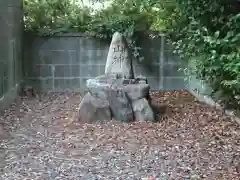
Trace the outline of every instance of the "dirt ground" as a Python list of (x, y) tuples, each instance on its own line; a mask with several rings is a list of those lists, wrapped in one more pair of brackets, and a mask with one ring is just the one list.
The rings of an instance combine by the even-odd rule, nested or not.
[(0, 178), (4, 180), (77, 180), (112, 179), (133, 180), (141, 179), (178, 180), (193, 179), (240, 180), (240, 127), (222, 112), (206, 105), (198, 102), (186, 91), (171, 91), (169, 92), (151, 92), (152, 99), (157, 102), (161, 111), (158, 115), (158, 123), (122, 123), (113, 121), (103, 124), (83, 124), (77, 121), (75, 116), (80, 100), (80, 95), (72, 93), (58, 93), (42, 94), (40, 100), (35, 98), (31, 99), (21, 98), (11, 105), (0, 118), (1, 153), (0, 165), (1, 171)]

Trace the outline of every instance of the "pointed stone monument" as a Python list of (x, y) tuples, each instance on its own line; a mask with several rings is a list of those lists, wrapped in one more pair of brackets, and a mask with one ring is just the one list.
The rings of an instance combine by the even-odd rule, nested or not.
[(134, 78), (133, 71), (132, 58), (131, 53), (126, 40), (124, 36), (118, 32), (115, 32), (112, 38), (111, 44), (110, 45), (106, 63), (105, 70), (105, 74), (115, 73), (120, 75), (125, 78), (132, 79)]
[(155, 119), (151, 106), (149, 103), (149, 96), (150, 86), (147, 82), (146, 78), (140, 77), (134, 78), (132, 58), (127, 42), (124, 36), (118, 32), (114, 33), (107, 58), (105, 69), (105, 74), (91, 79), (87, 80), (87, 84), (88, 92), (83, 98), (80, 104), (79, 109), (79, 121), (86, 122), (93, 122), (109, 120), (113, 119), (125, 122), (130, 122), (134, 120), (143, 121), (154, 121)]

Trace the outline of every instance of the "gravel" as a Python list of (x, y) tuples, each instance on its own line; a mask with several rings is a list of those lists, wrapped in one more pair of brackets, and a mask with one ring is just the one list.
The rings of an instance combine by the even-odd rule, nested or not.
[(1, 179), (8, 180), (28, 179), (33, 180), (85, 180), (104, 179), (141, 180), (195, 179), (225, 179), (238, 180), (240, 176), (240, 127), (221, 111), (200, 103), (186, 91), (151, 92), (152, 99), (159, 110), (158, 123), (123, 123), (112, 121), (102, 124), (84, 124), (77, 121), (76, 114), (80, 99), (80, 95), (75, 93), (57, 93), (41, 94), (41, 99), (20, 97), (8, 108), (0, 118), (1, 142), (1, 151), (4, 156), (0, 164), (2, 168)]

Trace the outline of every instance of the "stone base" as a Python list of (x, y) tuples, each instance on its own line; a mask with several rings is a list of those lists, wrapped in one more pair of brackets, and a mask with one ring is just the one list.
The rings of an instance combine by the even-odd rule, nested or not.
[(103, 99), (97, 98), (93, 96), (89, 93), (87, 93), (83, 98), (79, 106), (78, 119), (80, 122), (85, 123), (90, 123), (107, 121), (112, 119), (110, 109), (109, 103), (108, 101)]
[(91, 122), (98, 121), (106, 120), (112, 116), (114, 119), (125, 122), (130, 122), (134, 120), (143, 121), (149, 121), (153, 122), (155, 119), (154, 113), (150, 105), (149, 100), (149, 93), (150, 87), (146, 80), (142, 78), (136, 79), (125, 79), (119, 78), (114, 74), (106, 74), (87, 81), (87, 87), (89, 92), (84, 97), (80, 105), (79, 110), (79, 119), (86, 119), (85, 121)]
[(135, 120), (143, 122), (141, 121), (147, 121), (154, 122), (155, 120), (155, 116), (153, 111), (150, 105), (146, 99), (144, 98), (140, 99), (137, 99), (132, 102), (133, 109), (135, 118)]

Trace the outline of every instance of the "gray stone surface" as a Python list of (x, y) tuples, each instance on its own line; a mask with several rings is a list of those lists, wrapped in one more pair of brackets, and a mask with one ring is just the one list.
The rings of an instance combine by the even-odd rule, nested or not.
[(124, 90), (128, 95), (131, 100), (139, 99), (147, 97), (149, 93), (150, 89), (150, 85), (148, 84), (130, 84), (126, 86), (124, 86)]
[(80, 106), (79, 104), (78, 121), (79, 121), (83, 123), (89, 123), (102, 122), (107, 120), (111, 120), (111, 114), (109, 104), (107, 100), (106, 99), (104, 100), (102, 96), (100, 100), (98, 97), (94, 96), (87, 92), (81, 101)]
[(17, 95), (17, 91), (20, 84), (23, 78), (22, 72), (23, 64), (22, 59), (22, 41), (23, 23), (22, 19), (23, 15), (22, 2), (21, 0), (10, 0), (6, 1), (1, 1), (0, 4), (0, 56), (0, 110), (3, 109), (9, 105)]
[[(51, 85), (44, 83), (45, 79), (43, 77), (51, 78), (53, 82), (67, 79), (72, 82), (67, 84), (73, 84), (71, 88), (78, 92), (86, 87), (86, 80), (104, 74), (106, 61), (110, 43), (93, 38), (89, 38), (79, 33), (73, 33), (69, 34), (63, 34), (48, 38), (42, 37), (37, 37), (30, 41), (25, 41), (25, 66), (29, 67), (28, 69), (33, 69), (36, 67), (46, 68), (46, 71), (42, 69), (39, 76), (27, 69), (27, 77), (32, 80), (34, 79), (41, 84), (36, 86), (36, 87), (48, 85), (40, 88), (39, 91), (52, 91), (61, 92), (68, 91), (70, 87), (66, 87), (65, 82), (61, 83), (54, 83)], [(138, 44), (143, 48), (141, 51), (141, 55), (145, 57), (145, 61), (140, 63), (133, 58), (133, 67), (135, 76), (142, 75), (146, 76), (152, 90), (156, 90), (181, 89), (186, 87), (187, 83), (181, 80), (184, 79), (184, 73), (175, 71), (182, 66), (179, 62), (179, 59), (175, 57), (164, 43), (166, 38), (162, 35), (156, 39), (152, 39), (144, 35), (141, 39), (141, 43)], [(51, 67), (54, 74), (50, 77), (44, 73), (49, 73), (49, 66)], [(75, 83), (78, 77), (80, 83)], [(59, 67), (64, 65), (64, 68)], [(181, 79), (180, 82), (176, 80)]]
[(105, 69), (105, 74), (110, 73), (117, 73), (127, 78), (131, 78), (131, 79), (135, 76), (133, 76), (132, 57), (131, 53), (126, 40), (124, 36), (120, 33), (119, 32), (115, 32), (113, 35), (112, 40), (110, 45), (107, 59)]
[[(110, 47), (108, 58), (106, 64), (105, 74), (92, 79), (88, 79), (86, 83), (86, 87), (91, 95), (103, 101), (103, 103), (107, 99), (114, 119), (124, 122), (130, 122), (135, 120), (146, 121), (154, 121), (154, 115), (152, 110), (148, 102), (145, 98), (149, 100), (149, 96), (150, 86), (147, 82), (147, 78), (141, 75), (134, 79), (132, 59), (127, 58), (130, 56), (128, 52), (124, 52), (127, 47), (127, 43), (121, 41), (124, 41), (124, 37), (120, 33), (115, 33)], [(114, 62), (113, 56), (112, 53), (123, 54), (127, 59), (123, 58), (123, 62)], [(116, 47), (119, 49), (115, 52)], [(114, 48), (114, 52), (110, 51)], [(122, 67), (122, 63), (126, 63)], [(133, 105), (135, 109), (134, 113)], [(92, 109), (89, 111), (93, 111)]]
[(130, 99), (127, 96), (127, 95), (124, 90), (120, 89), (114, 89), (110, 92), (112, 93), (108, 93), (108, 99), (113, 117), (117, 120), (124, 122), (130, 122), (134, 120), (134, 115)]
[(148, 101), (144, 98), (140, 99), (137, 99), (132, 102), (132, 106), (134, 113), (135, 118), (136, 120), (141, 122), (146, 121), (154, 122), (155, 120), (155, 116), (151, 106), (150, 105)]
[[(112, 114), (114, 119), (125, 122), (130, 122), (135, 120), (135, 116), (132, 104), (132, 102), (138, 99), (144, 99), (149, 97), (150, 86), (147, 82), (146, 78), (141, 76), (136, 79), (127, 79), (123, 78), (115, 73), (110, 74), (106, 74), (101, 76), (95, 77), (97, 78), (87, 80), (87, 84), (86, 85), (89, 92), (96, 97), (103, 100), (107, 99), (109, 103)], [(146, 105), (144, 101), (139, 101), (139, 106), (136, 106), (136, 103), (134, 104), (135, 106), (137, 117), (142, 121), (146, 120), (153, 121), (153, 119), (151, 116), (151, 107)], [(148, 114), (144, 114), (146, 110)]]

